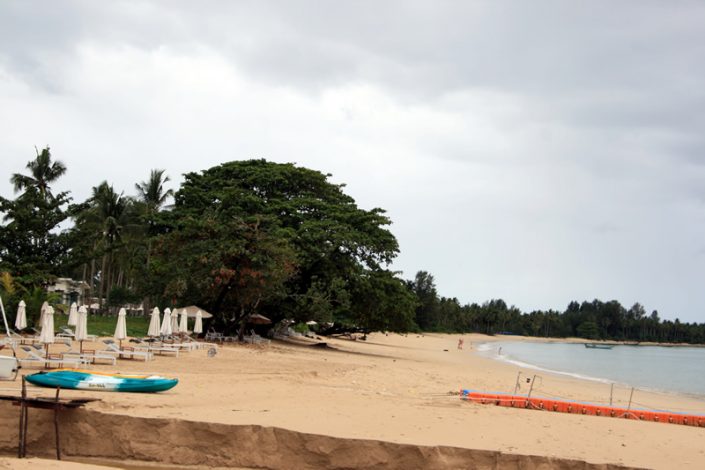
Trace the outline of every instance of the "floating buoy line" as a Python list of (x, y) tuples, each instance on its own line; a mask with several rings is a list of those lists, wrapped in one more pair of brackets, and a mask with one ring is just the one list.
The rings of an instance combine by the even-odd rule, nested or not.
[(466, 389), (460, 389), (460, 399), (477, 403), (516, 408), (520, 408), (553, 412), (638, 420), (685, 425), (699, 427), (705, 427), (705, 416), (668, 411), (627, 408), (571, 401), (494, 392), (485, 392)]

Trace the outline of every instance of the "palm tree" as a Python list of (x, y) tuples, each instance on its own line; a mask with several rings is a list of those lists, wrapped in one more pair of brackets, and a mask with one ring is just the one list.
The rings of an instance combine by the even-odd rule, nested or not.
[(92, 189), (92, 196), (89, 200), (90, 205), (83, 217), (85, 221), (91, 224), (99, 233), (99, 241), (96, 246), (102, 252), (100, 299), (104, 294), (109, 301), (109, 293), (112, 286), (114, 266), (114, 251), (121, 245), (123, 229), (128, 222), (128, 208), (130, 204), (130, 199), (122, 194), (116, 193), (111, 185), (105, 181)]
[(26, 168), (30, 170), (30, 175), (25, 175), (17, 173), (12, 175), (11, 182), (13, 183), (15, 192), (31, 188), (37, 190), (45, 200), (53, 197), (49, 188), (49, 184), (55, 181), (66, 172), (66, 166), (60, 161), (52, 161), (50, 148), (46, 147), (40, 152), (35, 149), (37, 154), (36, 159), (27, 163)]
[(151, 214), (158, 211), (165, 203), (169, 197), (173, 196), (173, 190), (171, 189), (164, 191), (164, 184), (171, 180), (169, 177), (164, 175), (165, 170), (152, 169), (148, 181), (137, 184), (135, 186), (138, 192), (138, 197), (147, 207), (147, 211)]
[[(169, 197), (173, 197), (174, 191), (171, 189), (164, 191), (164, 184), (171, 180), (168, 176), (164, 175), (165, 170), (161, 169), (152, 169), (148, 180), (135, 185), (138, 193), (138, 200), (143, 204), (143, 214), (146, 225), (147, 238), (145, 266), (148, 270), (151, 258), (152, 242), (151, 237), (156, 215), (165, 204)], [(143, 298), (143, 305), (146, 311), (150, 303), (149, 297)]]

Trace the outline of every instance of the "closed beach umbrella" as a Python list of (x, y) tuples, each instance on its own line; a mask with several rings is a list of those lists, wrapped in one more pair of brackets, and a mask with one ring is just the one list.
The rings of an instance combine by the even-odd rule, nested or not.
[(27, 327), (26, 314), (26, 304), (22, 299), (19, 304), (15, 323), (15, 327), (19, 330), (21, 330)]
[(84, 340), (88, 338), (87, 329), (87, 309), (85, 306), (81, 306), (78, 310), (77, 315), (77, 319), (75, 331), (75, 339), (80, 342), (80, 352), (82, 352), (82, 344)]
[(164, 311), (164, 313), (160, 330), (160, 334), (164, 336), (172, 335), (171, 318), (171, 310), (167, 307)]
[(120, 348), (122, 345), (122, 340), (126, 339), (127, 335), (126, 330), (126, 312), (124, 308), (120, 308), (118, 315), (118, 318), (114, 335), (114, 338), (120, 340)]
[(154, 309), (152, 310), (150, 322), (148, 330), (148, 336), (152, 337), (156, 337), (160, 335), (160, 313), (158, 307), (154, 307)]
[(44, 319), (45, 313), (49, 305), (47, 301), (44, 301), (40, 309), (39, 328), (41, 328), (44, 323)]
[(52, 306), (47, 306), (44, 312), (39, 341), (45, 344), (49, 344), (53, 343), (55, 339), (54, 334), (54, 317), (53, 319), (54, 310)]
[(179, 328), (178, 315), (176, 311), (173, 311), (171, 317), (171, 332), (174, 334), (179, 332)]
[(54, 310), (52, 306), (47, 306), (44, 312), (42, 325), (40, 335), (40, 342), (44, 343), (46, 348), (46, 356), (48, 359), (49, 351), (49, 344), (54, 343), (54, 317), (53, 319)]
[(199, 334), (201, 334), (203, 330), (202, 323), (202, 314), (200, 310), (196, 311), (196, 316), (194, 328), (194, 333)]
[(75, 326), (77, 325), (77, 321), (78, 309), (77, 305), (75, 302), (70, 305), (69, 315), (67, 323), (70, 326)]
[(178, 332), (181, 333), (186, 334), (188, 331), (188, 327), (187, 314), (186, 310), (182, 310), (180, 314)]

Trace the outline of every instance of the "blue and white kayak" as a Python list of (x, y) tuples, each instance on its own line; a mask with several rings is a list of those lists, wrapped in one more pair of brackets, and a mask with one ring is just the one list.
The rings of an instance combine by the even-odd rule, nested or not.
[(69, 369), (59, 369), (51, 371), (44, 371), (25, 376), (26, 380), (34, 385), (53, 388), (60, 387), (66, 389), (93, 390), (123, 392), (157, 392), (169, 390), (178, 383), (178, 379), (152, 375), (137, 375), (115, 374)]

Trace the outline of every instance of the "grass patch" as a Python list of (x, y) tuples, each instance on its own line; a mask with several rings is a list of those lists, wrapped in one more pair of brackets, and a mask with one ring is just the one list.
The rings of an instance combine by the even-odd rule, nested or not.
[[(113, 336), (117, 322), (117, 315), (94, 315), (92, 314), (87, 316), (87, 328), (89, 334), (101, 336)], [(143, 337), (147, 335), (150, 318), (149, 316), (140, 316), (136, 317), (128, 316), (126, 322), (127, 335), (134, 337)], [(59, 314), (54, 316), (55, 327), (59, 332), (58, 327), (67, 326), (68, 316)]]

